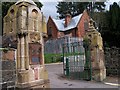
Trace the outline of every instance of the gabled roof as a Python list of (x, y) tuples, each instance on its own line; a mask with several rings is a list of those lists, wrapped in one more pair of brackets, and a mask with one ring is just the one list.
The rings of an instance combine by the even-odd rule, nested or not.
[(56, 25), (58, 30), (61, 31), (66, 31), (74, 28), (77, 27), (78, 24), (83, 14), (79, 14), (79, 15), (72, 18), (69, 25), (66, 27), (64, 26), (65, 22), (65, 19), (58, 20), (54, 19), (52, 19), (55, 24)]

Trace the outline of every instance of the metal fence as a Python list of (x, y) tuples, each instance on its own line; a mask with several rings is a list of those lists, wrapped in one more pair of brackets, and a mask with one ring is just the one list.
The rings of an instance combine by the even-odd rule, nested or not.
[(45, 54), (60, 54), (62, 55), (63, 67), (64, 75), (68, 77), (68, 78), (75, 79), (80, 79), (91, 80), (91, 68), (90, 55), (89, 44), (88, 46), (87, 42), (83, 42), (83, 39), (80, 38), (68, 37), (67, 36), (62, 38), (52, 40), (48, 40), (45, 44)]
[(90, 51), (87, 45), (86, 47), (86, 43), (84, 46), (83, 43), (78, 42), (74, 42), (72, 43), (67, 43), (63, 44), (63, 63), (64, 75), (68, 77), (69, 78), (74, 79), (78, 79), (91, 80), (91, 68), (90, 55)]
[(55, 39), (54, 39), (46, 41), (44, 45), (45, 45), (44, 48), (45, 53), (49, 53), (56, 54), (62, 53), (62, 45), (66, 43), (69, 43), (78, 42), (82, 43), (82, 38), (70, 37), (66, 36), (61, 38)]

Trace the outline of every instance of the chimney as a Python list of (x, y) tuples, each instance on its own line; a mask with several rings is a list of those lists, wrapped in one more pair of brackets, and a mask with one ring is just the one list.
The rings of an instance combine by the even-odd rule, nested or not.
[(65, 27), (67, 27), (70, 23), (72, 18), (70, 14), (66, 14), (65, 21)]

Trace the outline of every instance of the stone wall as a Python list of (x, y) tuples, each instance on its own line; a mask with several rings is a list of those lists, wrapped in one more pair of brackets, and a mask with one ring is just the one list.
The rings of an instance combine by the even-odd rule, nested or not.
[(106, 71), (107, 75), (108, 76), (112, 76), (110, 75), (114, 76), (112, 75), (116, 76), (115, 75), (117, 76), (118, 75), (119, 67), (120, 51), (120, 48), (113, 47), (111, 48), (105, 48), (105, 62), (107, 73)]
[[(13, 52), (14, 51), (11, 51), (6, 52), (6, 53), (2, 51), (0, 51), (0, 54), (2, 54), (0, 58), (0, 65), (1, 63), (0, 73), (2, 74), (1, 79), (0, 85), (1, 84), (3, 89), (8, 88), (14, 87), (15, 86), (16, 76), (16, 69), (15, 60), (13, 59), (14, 60), (9, 60), (8, 58), (11, 56), (10, 54), (12, 54), (14, 53)], [(4, 58), (3, 59), (4, 56), (6, 57)], [(4, 59), (6, 58), (7, 58), (7, 59)], [(12, 52), (12, 53), (10, 53), (11, 52)]]

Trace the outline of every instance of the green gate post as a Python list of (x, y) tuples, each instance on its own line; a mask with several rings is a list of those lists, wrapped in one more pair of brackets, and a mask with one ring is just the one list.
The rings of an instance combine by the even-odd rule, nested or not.
[(65, 67), (64, 63), (65, 65), (64, 54), (64, 45), (63, 43), (62, 51), (63, 55), (62, 60), (63, 58), (63, 74), (65, 75), (65, 69), (67, 68), (64, 68)]
[(88, 53), (87, 55), (88, 59), (89, 67), (90, 71), (89, 69), (90, 73), (89, 71), (90, 75), (89, 80), (92, 80), (92, 68), (91, 63), (91, 59), (90, 46), (90, 41), (88, 46), (87, 50), (88, 49), (87, 53)]
[(87, 38), (87, 40), (84, 40), (84, 44), (83, 45), (85, 49), (85, 55), (86, 59), (85, 70), (87, 69), (87, 72), (89, 76), (90, 77), (86, 79), (88, 80), (92, 80), (92, 73), (91, 62), (90, 49), (90, 42)]
[(66, 76), (70, 77), (69, 76), (69, 61), (68, 60), (70, 59), (66, 58)]

